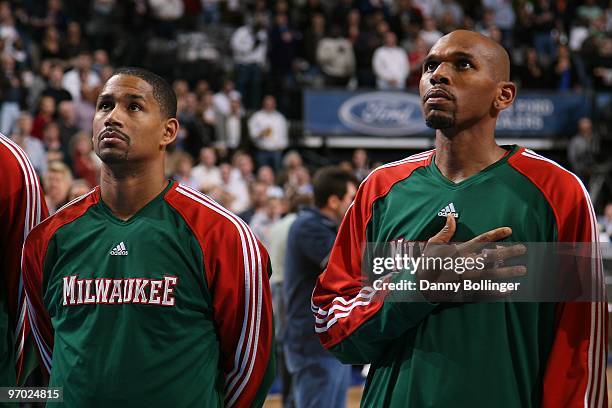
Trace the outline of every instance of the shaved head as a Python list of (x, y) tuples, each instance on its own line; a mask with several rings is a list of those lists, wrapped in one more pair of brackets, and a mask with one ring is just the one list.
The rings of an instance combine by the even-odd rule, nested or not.
[(510, 80), (510, 62), (509, 55), (502, 46), (490, 38), (476, 32), (461, 30), (456, 30), (442, 37), (434, 45), (423, 62), (423, 69), (419, 87), (426, 124), (434, 129), (459, 129), (479, 123), (487, 123), (487, 127), (493, 127), (499, 113), (513, 103), (516, 93), (516, 87)]
[(450, 43), (457, 45), (463, 45), (477, 50), (480, 55), (488, 62), (487, 66), (493, 78), (497, 81), (509, 81), (510, 77), (510, 59), (508, 53), (499, 43), (488, 37), (477, 32), (465, 30), (456, 30), (440, 38), (432, 48), (431, 53), (438, 47)]

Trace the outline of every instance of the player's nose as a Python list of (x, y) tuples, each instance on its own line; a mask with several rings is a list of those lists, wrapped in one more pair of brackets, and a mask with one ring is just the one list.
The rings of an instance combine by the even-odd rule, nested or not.
[(450, 74), (448, 70), (447, 64), (443, 63), (440, 63), (430, 77), (430, 81), (431, 85), (443, 84), (448, 85), (450, 84)]
[(121, 114), (119, 110), (120, 110), (118, 105), (113, 108), (113, 109), (109, 111), (104, 120), (104, 126), (107, 127), (111, 126), (116, 127), (122, 127)]

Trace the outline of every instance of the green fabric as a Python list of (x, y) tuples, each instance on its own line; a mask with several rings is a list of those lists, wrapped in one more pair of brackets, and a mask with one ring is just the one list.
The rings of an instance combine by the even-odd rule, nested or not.
[[(446, 303), (437, 305), (424, 302), (386, 302), (378, 313), (332, 350), (344, 362), (372, 363), (362, 402), (363, 407), (534, 407), (539, 405), (543, 376), (554, 333), (555, 303)], [(400, 238), (410, 241), (426, 241), (444, 226), (445, 218), (437, 213), (451, 202), (459, 215), (454, 241), (465, 241), (494, 228), (508, 226), (514, 230), (509, 242), (551, 242), (557, 238), (554, 214), (540, 191), (506, 162), (518, 150), (515, 145), (508, 156), (479, 173), (460, 183), (454, 184), (443, 177), (432, 160), (431, 165), (417, 169), (407, 178), (394, 185), (388, 194), (374, 203), (372, 217), (366, 232), (368, 243), (390, 242)]]
[[(212, 319), (212, 304), (204, 276), (202, 250), (184, 220), (163, 200), (163, 192), (128, 221), (119, 220), (101, 203), (89, 208), (86, 214), (59, 229), (51, 241), (46, 255), (43, 288), (44, 302), (56, 331), (50, 385), (64, 387), (64, 406), (84, 407), (135, 406), (158, 407), (223, 407), (224, 391), (224, 378), (220, 363), (219, 339)], [(175, 307), (146, 304), (83, 305), (63, 306), (63, 277), (78, 275), (78, 279), (91, 278), (138, 278), (161, 279), (165, 276), (177, 276), (180, 282), (174, 288)], [(123, 242), (129, 254), (123, 256), (111, 256), (109, 251)]]

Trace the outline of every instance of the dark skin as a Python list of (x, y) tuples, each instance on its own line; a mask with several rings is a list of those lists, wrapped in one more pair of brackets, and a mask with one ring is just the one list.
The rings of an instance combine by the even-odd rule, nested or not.
[[(507, 152), (495, 143), (494, 132), (498, 114), (512, 104), (516, 95), (516, 87), (509, 79), (510, 63), (508, 55), (501, 45), (478, 33), (458, 29), (441, 38), (431, 49), (423, 64), (423, 72), (419, 87), (426, 124), (436, 130), (435, 145), (436, 149), (435, 164), (446, 178), (453, 182), (458, 183), (476, 174), (502, 158)], [(487, 243), (503, 240), (513, 234), (510, 227), (502, 227), (483, 233), (466, 243), (441, 247), (436, 245), (450, 242), (456, 230), (456, 219), (450, 214), (442, 230), (428, 241), (426, 252), (429, 256), (476, 256)], [(491, 266), (494, 262), (522, 255), (526, 248), (520, 244), (510, 247), (488, 251), (487, 256), (491, 267), (481, 271), (472, 271), (462, 277), (472, 279), (501, 278), (521, 276), (527, 272), (524, 266), (497, 268)], [(421, 270), (416, 273), (419, 278), (437, 282), (457, 281), (460, 277), (452, 271)], [(454, 294), (442, 294), (430, 291), (424, 295), (431, 300), (440, 301), (449, 300)], [(487, 296), (499, 296), (494, 293)]]
[(175, 140), (179, 126), (177, 118), (169, 118), (161, 112), (159, 104), (153, 94), (153, 87), (141, 78), (122, 74), (111, 77), (104, 86), (98, 98), (93, 123), (93, 143), (95, 151), (102, 161), (100, 185), (102, 200), (118, 218), (125, 220), (130, 218), (155, 197), (163, 191), (168, 182), (164, 173), (165, 148)]

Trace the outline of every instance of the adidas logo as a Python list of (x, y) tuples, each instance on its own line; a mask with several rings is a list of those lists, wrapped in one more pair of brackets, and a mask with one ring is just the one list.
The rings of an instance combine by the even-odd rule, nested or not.
[(109, 254), (111, 255), (118, 256), (124, 256), (128, 255), (128, 252), (125, 245), (123, 241), (122, 242), (110, 250)]
[(452, 215), (453, 217), (458, 218), (459, 216), (458, 212), (455, 210), (454, 203), (451, 202), (438, 212), (438, 216), (445, 217), (449, 216), (447, 215)]

